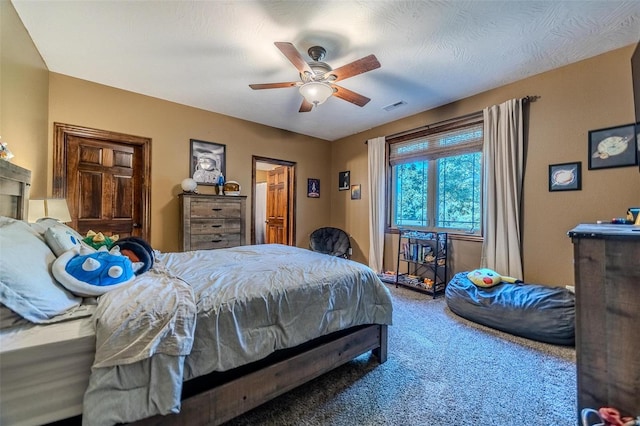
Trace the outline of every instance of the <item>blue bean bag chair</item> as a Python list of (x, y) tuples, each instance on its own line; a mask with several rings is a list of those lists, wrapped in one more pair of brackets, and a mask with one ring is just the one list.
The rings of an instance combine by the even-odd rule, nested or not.
[(468, 272), (462, 272), (455, 275), (446, 286), (445, 297), (450, 310), (462, 317), (480, 324), (512, 334), (547, 343), (570, 346), (575, 344), (575, 295), (565, 288), (523, 283), (502, 283), (489, 287), (482, 287), (474, 284), (468, 277)]

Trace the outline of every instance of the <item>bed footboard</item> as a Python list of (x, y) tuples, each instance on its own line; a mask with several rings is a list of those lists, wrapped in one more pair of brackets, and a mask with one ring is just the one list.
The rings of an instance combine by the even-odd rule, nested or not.
[(387, 325), (371, 325), (363, 327), (359, 327), (345, 334), (341, 334), (337, 337), (272, 363), (258, 369), (231, 379), (220, 385), (187, 398), (182, 401), (181, 413), (177, 415), (156, 416), (134, 423), (138, 425), (219, 425), (266, 402), (339, 366), (368, 351), (372, 351), (381, 364), (387, 360)]

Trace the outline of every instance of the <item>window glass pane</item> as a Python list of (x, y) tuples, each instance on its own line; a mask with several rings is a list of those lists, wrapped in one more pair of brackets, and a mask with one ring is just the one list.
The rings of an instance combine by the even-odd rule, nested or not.
[(470, 232), (476, 232), (480, 230), (481, 212), (481, 152), (448, 157), (437, 160), (438, 179), (437, 192), (437, 214), (436, 227), (461, 229)]
[(406, 227), (425, 230), (481, 235), (482, 213), (482, 169), (483, 125), (481, 114), (466, 117), (416, 129), (389, 138), (389, 169), (391, 173), (391, 182), (389, 206), (390, 217), (389, 225), (393, 227)]
[(393, 167), (394, 186), (395, 186), (394, 224), (402, 226), (415, 226), (426, 227), (428, 222), (427, 209), (428, 167), (428, 161), (418, 161), (399, 165)]

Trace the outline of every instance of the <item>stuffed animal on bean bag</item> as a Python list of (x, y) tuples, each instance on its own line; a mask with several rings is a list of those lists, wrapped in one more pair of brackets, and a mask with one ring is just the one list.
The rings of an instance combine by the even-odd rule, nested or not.
[(88, 297), (99, 296), (109, 291), (129, 283), (135, 278), (132, 263), (128, 257), (121, 255), (118, 248), (107, 252), (106, 248), (96, 251), (86, 247), (79, 247), (66, 251), (53, 262), (52, 269), (53, 275), (62, 285), (77, 296)]
[(510, 283), (518, 283), (522, 281), (515, 278), (501, 275), (494, 271), (490, 269), (482, 268), (471, 271), (467, 274), (467, 278), (471, 281), (477, 286), (486, 288), (494, 286), (503, 282)]

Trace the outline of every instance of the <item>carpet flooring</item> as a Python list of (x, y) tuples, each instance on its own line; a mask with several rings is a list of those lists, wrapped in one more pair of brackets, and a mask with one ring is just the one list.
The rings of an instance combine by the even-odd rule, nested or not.
[(411, 290), (388, 285), (394, 301), (393, 325), (389, 327), (389, 350), (387, 362), (381, 365), (368, 353), (231, 421), (225, 425), (346, 425), (420, 425), (569, 426), (577, 424), (575, 351), (573, 347), (554, 346), (503, 333), (460, 318), (448, 309), (444, 297), (435, 298)]

